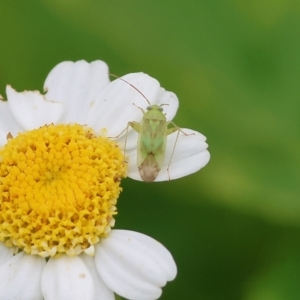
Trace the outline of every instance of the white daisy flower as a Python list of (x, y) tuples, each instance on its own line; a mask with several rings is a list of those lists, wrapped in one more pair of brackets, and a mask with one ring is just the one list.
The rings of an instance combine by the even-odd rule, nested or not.
[[(108, 138), (118, 136), (127, 125), (128, 121), (141, 121), (141, 111), (134, 106), (144, 107), (144, 100), (138, 92), (120, 80), (109, 81), (107, 64), (100, 61), (91, 62), (62, 62), (52, 70), (45, 81), (45, 95), (35, 91), (17, 92), (8, 85), (6, 92), (8, 101), (0, 101), (0, 292), (0, 300), (27, 300), (36, 299), (55, 300), (98, 299), (111, 300), (116, 293), (127, 299), (139, 300), (160, 298), (162, 287), (176, 276), (176, 265), (169, 251), (152, 238), (136, 232), (121, 230), (113, 230), (117, 199), (121, 191), (120, 180), (127, 176), (140, 180), (136, 158), (137, 133), (132, 130), (116, 139)], [(173, 135), (168, 136), (165, 162), (155, 181), (178, 178), (197, 171), (207, 163), (209, 158), (204, 136), (194, 131), (183, 129), (188, 135), (180, 133), (169, 170), (168, 165), (175, 139)], [(156, 80), (143, 73), (135, 73), (123, 77), (143, 92), (153, 104), (169, 104), (163, 108), (168, 121), (173, 118), (179, 105), (175, 95), (162, 89)], [(126, 158), (123, 154), (122, 143), (127, 139)]]

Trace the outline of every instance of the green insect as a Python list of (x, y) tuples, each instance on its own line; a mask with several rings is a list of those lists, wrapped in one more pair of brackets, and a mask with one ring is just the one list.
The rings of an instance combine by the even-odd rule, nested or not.
[[(166, 152), (167, 136), (177, 131), (177, 136), (175, 142), (167, 168), (168, 175), (170, 181), (169, 169), (179, 134), (180, 131), (186, 136), (191, 134), (185, 133), (171, 121), (167, 121), (165, 114), (164, 115), (162, 106), (169, 104), (152, 105), (145, 95), (129, 82), (113, 74), (108, 74), (119, 79), (130, 85), (134, 89), (141, 94), (148, 104), (146, 111), (142, 108), (135, 105), (137, 108), (141, 110), (143, 117), (140, 123), (135, 121), (129, 122), (127, 126), (117, 137), (118, 137), (126, 131), (125, 150), (126, 150), (127, 135), (129, 126), (138, 133), (137, 150), (137, 163), (140, 175), (143, 181), (148, 182), (153, 182), (159, 174), (163, 164)], [(169, 127), (172, 123), (173, 127)]]

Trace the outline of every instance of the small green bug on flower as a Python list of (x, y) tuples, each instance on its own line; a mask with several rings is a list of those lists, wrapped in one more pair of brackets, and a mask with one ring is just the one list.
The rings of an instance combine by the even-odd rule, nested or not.
[[(142, 120), (139, 122), (134, 121), (128, 122), (127, 126), (116, 138), (117, 138), (125, 132), (127, 137), (129, 126), (138, 133), (137, 150), (137, 163), (141, 179), (146, 182), (153, 182), (159, 174), (163, 164), (166, 152), (167, 136), (177, 131), (177, 135), (171, 155), (167, 168), (168, 175), (170, 180), (169, 168), (175, 149), (179, 134), (181, 132), (186, 136), (194, 134), (188, 134), (182, 131), (180, 127), (176, 126), (172, 121), (167, 121), (165, 114), (164, 115), (162, 106), (169, 104), (152, 105), (145, 95), (133, 85), (119, 76), (109, 73), (113, 77), (117, 78), (129, 85), (142, 95), (142, 96), (147, 102), (146, 112), (143, 108), (137, 106), (133, 103), (142, 112), (143, 116)], [(126, 147), (127, 138), (125, 140), (125, 151)], [(168, 125), (174, 125), (171, 127)]]

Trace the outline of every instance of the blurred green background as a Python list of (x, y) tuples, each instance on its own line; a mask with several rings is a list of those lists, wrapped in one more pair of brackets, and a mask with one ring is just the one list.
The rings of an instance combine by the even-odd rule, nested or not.
[(0, 37), (1, 41), (0, 60), (0, 94), (4, 95), (7, 82), (19, 91), (41, 89), (48, 72), (58, 63), (65, 60), (105, 60), (114, 74), (122, 75), (140, 70), (158, 79), (163, 87), (176, 93), (180, 100), (180, 108), (175, 120), (179, 126), (197, 130), (207, 136), (212, 158), (207, 167), (193, 175), (171, 182), (148, 184), (127, 179), (123, 183), (124, 190), (119, 201), (119, 214), (116, 227), (143, 232), (162, 242), (172, 253), (178, 265), (178, 277), (164, 288), (162, 299), (245, 300), (279, 300), (300, 299), (300, 140), (299, 136), (300, 84), (300, 2), (289, 0), (243, 0), (132, 1), (60, 0), (26, 1), (0, 1)]

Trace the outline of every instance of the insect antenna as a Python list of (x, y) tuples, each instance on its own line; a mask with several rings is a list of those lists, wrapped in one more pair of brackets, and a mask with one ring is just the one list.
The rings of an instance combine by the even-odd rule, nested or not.
[(140, 93), (150, 106), (151, 106), (151, 103), (150, 102), (144, 94), (133, 85), (131, 83), (116, 75), (111, 73), (107, 73), (111, 76), (121, 80), (129, 85), (133, 88), (139, 93)]

